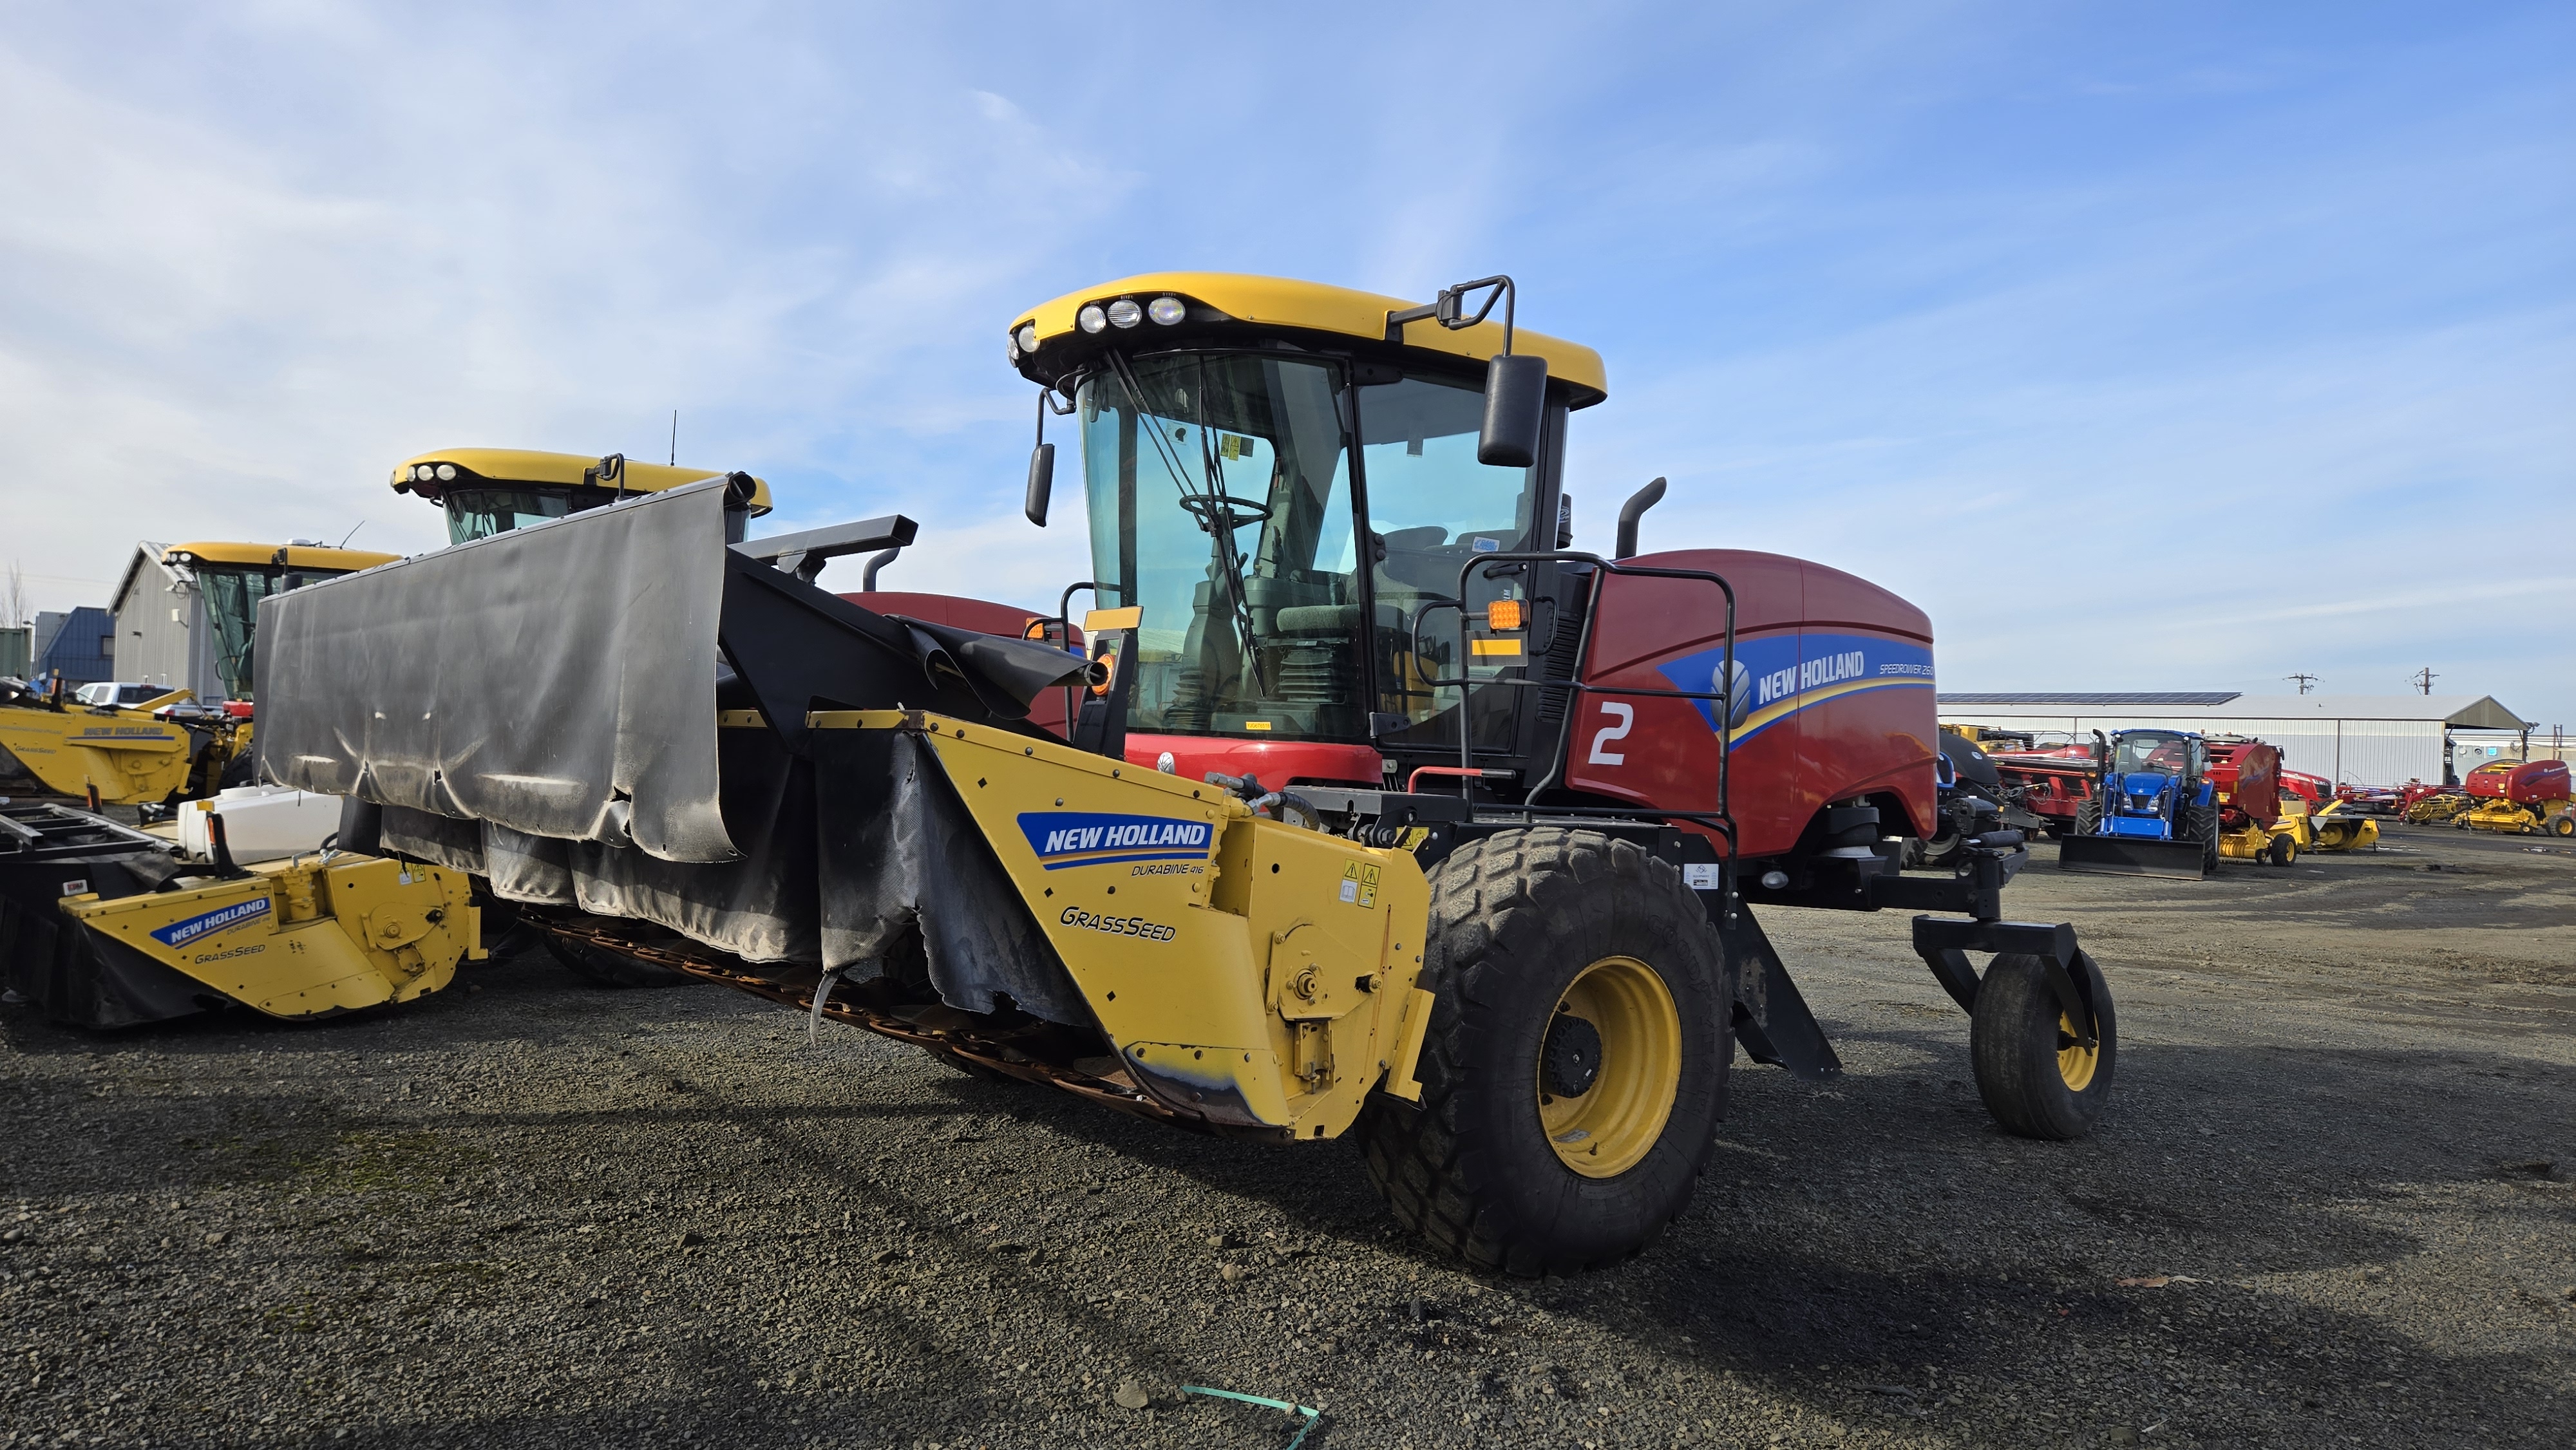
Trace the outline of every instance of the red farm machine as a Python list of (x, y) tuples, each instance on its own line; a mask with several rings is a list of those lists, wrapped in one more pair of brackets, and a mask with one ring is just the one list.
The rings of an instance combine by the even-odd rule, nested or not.
[(2545, 759), (2525, 762), (2496, 761), (2473, 770), (2461, 783), (2469, 805), (2449, 818), (2454, 827), (2505, 833), (2576, 836), (2576, 801), (2571, 801), (2571, 773), (2566, 761)]
[[(1009, 356), (1040, 397), (1026, 511), (1043, 524), (1054, 481), (1048, 417), (1074, 420), (1092, 558), (1084, 643), (1065, 601), (1033, 640), (940, 620), (923, 600), (825, 593), (795, 559), (910, 542), (907, 519), (728, 546), (723, 478), (626, 500), (270, 600), (263, 623), (262, 763), (272, 779), (349, 797), (340, 844), (432, 860), (556, 933), (913, 1043), (945, 1061), (1197, 1130), (1287, 1142), (1354, 1134), (1395, 1216), (1470, 1264), (1524, 1274), (1574, 1270), (1635, 1254), (1682, 1208), (1711, 1152), (1735, 1049), (1813, 1080), (1841, 1065), (1755, 914), (1776, 907), (1912, 911), (1912, 946), (1963, 1010), (1980, 1093), (2006, 1130), (2047, 1139), (2084, 1133), (2110, 1091), (2117, 1043), (2111, 988), (2070, 925), (2006, 921), (1999, 897), (2028, 856), (2020, 833), (1977, 819), (1941, 875), (1901, 874), (1897, 839), (1938, 834), (1932, 630), (1923, 612), (1864, 580), (1812, 561), (1713, 547), (1638, 554), (1634, 536), (1662, 481), (1627, 502), (1611, 556), (1573, 550), (1562, 472), (1570, 416), (1607, 396), (1596, 353), (1514, 328), (1508, 278), (1460, 285), (1429, 305), (1277, 279), (1186, 272), (1132, 278), (1060, 298), (1012, 320)], [(1032, 723), (1033, 707), (1070, 696), (1069, 730)]]

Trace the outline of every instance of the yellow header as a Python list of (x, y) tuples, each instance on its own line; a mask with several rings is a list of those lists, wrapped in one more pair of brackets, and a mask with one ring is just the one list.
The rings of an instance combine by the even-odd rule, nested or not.
[[(1077, 315), (1084, 304), (1129, 298), (1143, 306), (1167, 294), (1212, 310), (1231, 321), (1339, 334), (1385, 345), (1388, 313), (1417, 305), (1402, 299), (1291, 279), (1213, 272), (1160, 272), (1129, 277), (1061, 296), (1020, 315), (1012, 324), (1012, 332), (1034, 322), (1041, 346), (1034, 361), (1043, 361), (1046, 346), (1056, 338), (1089, 338), (1077, 331)], [(1596, 350), (1515, 326), (1512, 351), (1544, 357), (1551, 378), (1571, 386), (1578, 407), (1606, 398), (1606, 373)], [(1503, 329), (1499, 315), (1473, 327), (1452, 331), (1428, 319), (1406, 325), (1401, 341), (1407, 349), (1447, 354), (1479, 364), (1502, 351)], [(1152, 321), (1140, 321), (1132, 328), (1104, 335), (1150, 338), (1166, 329)], [(1169, 330), (1176, 334), (1198, 331), (1186, 324)]]
[[(617, 482), (601, 483), (595, 475), (600, 456), (513, 449), (459, 448), (427, 452), (405, 460), (393, 470), (391, 484), (397, 492), (411, 492), (436, 502), (448, 488), (477, 486), (600, 487), (615, 490)], [(655, 493), (723, 475), (725, 471), (660, 465), (629, 459), (624, 462), (623, 488), (626, 493)], [(772, 509), (767, 483), (755, 477), (751, 513), (762, 516)], [(442, 467), (455, 470), (453, 478), (440, 474)], [(421, 477), (422, 468), (430, 469), (430, 477)]]
[(260, 544), (232, 542), (192, 542), (169, 546), (163, 553), (164, 563), (269, 566), (308, 571), (354, 572), (397, 560), (402, 556), (382, 552), (315, 546)]

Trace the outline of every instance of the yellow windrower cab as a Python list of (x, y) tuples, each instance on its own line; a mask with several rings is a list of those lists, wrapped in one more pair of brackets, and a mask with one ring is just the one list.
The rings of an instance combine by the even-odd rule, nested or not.
[[(339, 846), (462, 878), (566, 942), (726, 984), (906, 1042), (973, 1073), (1025, 1080), (1194, 1130), (1284, 1142), (1354, 1135), (1396, 1217), (1475, 1266), (1528, 1275), (1579, 1270), (1636, 1254), (1685, 1206), (1712, 1153), (1735, 1048), (1814, 1080), (1840, 1065), (1751, 911), (1759, 904), (1965, 913), (1914, 917), (1914, 949), (1974, 1019), (1971, 1054), (1988, 1108), (2012, 1132), (2057, 1139), (2083, 1134), (2110, 1092), (2118, 1037), (2108, 982), (2067, 926), (2002, 921), (1998, 895), (2028, 857), (2015, 831), (1981, 831), (1946, 877), (1901, 877), (1875, 804), (1834, 799), (1745, 862), (1728, 799), (1730, 691), (1746, 689), (1731, 600), (1812, 580), (1915, 631), (1897, 670), (1853, 673), (1885, 641), (1840, 645), (1830, 698), (1891, 712), (1857, 738), (1912, 741), (1873, 790), (1932, 798), (1929, 625), (1883, 590), (1799, 561), (1713, 551), (1608, 559), (1566, 547), (1560, 483), (1568, 416), (1607, 397), (1598, 355), (1516, 327), (1509, 278), (1458, 285), (1428, 304), (1279, 279), (1168, 272), (1072, 293), (1009, 321), (1008, 357), (1043, 392), (1025, 508), (1042, 524), (1054, 478), (1044, 419), (1076, 418), (1095, 584), (1045, 583), (1063, 627), (1016, 639), (872, 610), (813, 585), (814, 559), (913, 541), (902, 516), (742, 543), (751, 479), (735, 472), (598, 497), (638, 465), (557, 456), (550, 487), (589, 492), (521, 509), (534, 455), (442, 453), (408, 461), (396, 484), (446, 500), (457, 537), (474, 541), (277, 599), (264, 622), (263, 762), (277, 784), (348, 798)], [(1612, 583), (1629, 591), (1628, 627), (1704, 653), (1670, 681), (1583, 674)], [(1575, 722), (1519, 688), (1585, 693), (1584, 769), (1634, 761), (1668, 781), (1660, 804), (1564, 791)], [(1079, 701), (1063, 734), (1030, 724), (1032, 703), (1063, 692)], [(1844, 746), (1822, 714), (1799, 758), (1829, 768)], [(1070, 596), (1103, 593), (1073, 650)], [(1406, 674), (1366, 651), (1400, 638)], [(1624, 540), (1661, 482), (1622, 514)]]
[(58, 1021), (95, 1029), (128, 1027), (237, 1004), (283, 1020), (319, 1018), (416, 998), (447, 986), (460, 959), (481, 958), (478, 915), (464, 874), (322, 848), (248, 866), (234, 865), (218, 828), (213, 859), (184, 858), (167, 842), (79, 810), (45, 802), (0, 804), (0, 980)]
[(214, 637), (215, 664), (234, 702), (230, 707), (200, 708), (192, 691), (183, 688), (128, 707), (88, 706), (14, 682), (0, 682), (0, 794), (48, 794), (106, 805), (155, 805), (207, 795), (223, 786), (248, 783), (258, 603), (271, 595), (389, 562), (397, 555), (362, 550), (207, 541), (171, 545), (162, 561), (201, 594)]
[[(462, 543), (631, 498), (724, 476), (721, 471), (648, 464), (619, 455), (593, 456), (517, 449), (457, 448), (423, 453), (396, 466), (390, 482), (396, 492), (413, 494), (440, 506), (447, 517), (451, 543)], [(744, 517), (766, 515), (772, 507), (766, 482), (753, 478)]]

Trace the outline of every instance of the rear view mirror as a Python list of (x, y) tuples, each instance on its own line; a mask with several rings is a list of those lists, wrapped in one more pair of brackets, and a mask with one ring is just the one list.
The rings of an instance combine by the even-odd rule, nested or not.
[(1489, 364), (1485, 395), (1485, 408), (1477, 455), (1480, 464), (1517, 468), (1531, 468), (1537, 461), (1543, 424), (1547, 370), (1545, 358), (1529, 354), (1493, 356)]
[[(1388, 340), (1401, 343), (1403, 326), (1428, 319), (1451, 331), (1483, 325), (1499, 301), (1503, 308), (1502, 353), (1489, 361), (1484, 413), (1477, 452), (1479, 464), (1527, 469), (1537, 462), (1544, 420), (1547, 368), (1543, 357), (1513, 354), (1515, 285), (1509, 276), (1498, 275), (1441, 289), (1435, 302), (1387, 312)], [(1481, 302), (1470, 311), (1468, 300), (1481, 292)]]
[(1031, 457), (1024, 503), (1024, 514), (1032, 524), (1043, 527), (1046, 523), (1050, 499), (1055, 452), (1055, 444), (1040, 442), (1035, 445)]

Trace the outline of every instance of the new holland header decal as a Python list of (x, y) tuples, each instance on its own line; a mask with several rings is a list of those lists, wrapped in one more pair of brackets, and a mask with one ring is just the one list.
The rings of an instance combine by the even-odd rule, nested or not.
[(1213, 842), (1214, 828), (1207, 820), (1140, 815), (1065, 811), (1021, 812), (1016, 821), (1045, 870), (1112, 863), (1207, 859)]
[(1932, 657), (1928, 646), (1876, 636), (1824, 633), (1772, 635), (1738, 640), (1732, 689), (1724, 679), (1725, 650), (1713, 649), (1675, 659), (1658, 670), (1678, 690), (1723, 692), (1725, 699), (1692, 701), (1713, 732), (1720, 728), (1719, 710), (1724, 709), (1730, 741), (1739, 745), (1804, 708), (1855, 693), (1896, 688), (1934, 688)]
[(202, 937), (251, 922), (265, 920), (271, 912), (272, 898), (264, 894), (152, 930), (149, 934), (171, 948), (183, 947)]

